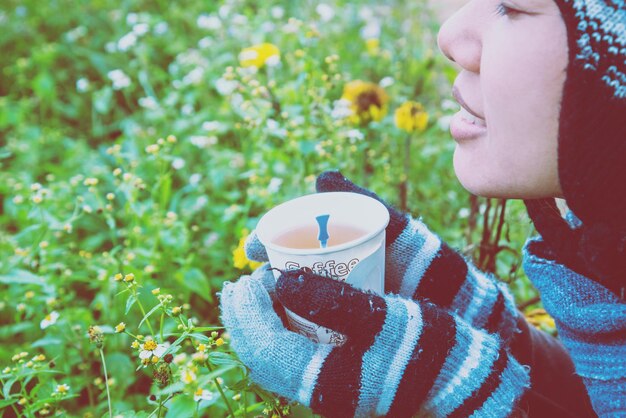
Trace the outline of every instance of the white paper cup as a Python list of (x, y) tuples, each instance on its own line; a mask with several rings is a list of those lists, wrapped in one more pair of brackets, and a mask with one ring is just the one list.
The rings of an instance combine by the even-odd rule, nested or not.
[[(361, 289), (384, 294), (385, 244), (385, 229), (389, 221), (388, 209), (379, 201), (361, 194), (345, 192), (329, 192), (307, 195), (288, 201), (273, 208), (260, 219), (256, 229), (259, 240), (265, 246), (271, 266), (281, 270), (309, 269), (315, 273), (347, 282)], [(305, 227), (314, 232), (316, 244), (319, 227), (316, 218), (321, 215), (330, 215), (328, 222), (329, 243), (327, 247), (291, 248), (278, 244), (276, 240), (288, 232)], [(341, 345), (346, 340), (343, 335), (313, 323), (286, 309), (291, 329), (304, 335), (317, 342)], [(334, 230), (338, 227), (349, 227), (361, 230), (357, 237), (349, 241), (332, 245)], [(274, 269), (274, 274), (276, 279), (282, 274)]]

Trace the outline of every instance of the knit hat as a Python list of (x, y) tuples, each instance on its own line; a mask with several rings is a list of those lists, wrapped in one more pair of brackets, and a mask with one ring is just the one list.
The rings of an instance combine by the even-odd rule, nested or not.
[(550, 249), (560, 261), (577, 271), (599, 282), (622, 297), (626, 285), (626, 0), (555, 0), (560, 10), (567, 28), (569, 59), (560, 112), (558, 146), (558, 174), (565, 199), (573, 214), (583, 223), (574, 229), (559, 216), (554, 200), (540, 200), (526, 201), (530, 216)]

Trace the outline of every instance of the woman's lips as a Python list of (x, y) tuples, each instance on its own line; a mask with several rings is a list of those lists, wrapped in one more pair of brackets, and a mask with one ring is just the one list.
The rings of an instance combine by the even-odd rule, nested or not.
[(463, 140), (476, 138), (486, 133), (486, 123), (485, 119), (481, 117), (468, 106), (464, 100), (456, 84), (452, 89), (452, 94), (456, 101), (461, 105), (461, 109), (458, 113), (454, 115), (450, 125), (450, 131), (452, 136), (457, 140)]
[(487, 130), (484, 120), (476, 118), (475, 116), (471, 115), (463, 108), (454, 115), (450, 124), (450, 132), (455, 140), (465, 140), (477, 138), (485, 134)]

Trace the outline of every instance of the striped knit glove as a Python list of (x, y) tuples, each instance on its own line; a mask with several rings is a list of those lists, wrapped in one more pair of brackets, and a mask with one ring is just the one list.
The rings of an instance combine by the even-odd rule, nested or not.
[[(348, 284), (298, 270), (283, 273), (273, 289), (273, 273), (265, 266), (233, 283), (226, 283), (221, 294), (222, 321), (230, 335), (231, 345), (242, 361), (249, 367), (251, 378), (262, 387), (305, 405), (326, 417), (367, 417), (376, 416), (409, 417), (422, 413), (431, 416), (468, 417), (507, 417), (529, 383), (528, 372), (506, 350), (497, 336), (469, 326), (465, 321), (433, 304), (392, 295), (382, 296), (361, 291)], [(349, 338), (342, 347), (313, 342), (305, 337), (286, 329), (273, 309), (272, 301), (275, 296), (290, 310), (305, 318), (344, 334)]]
[[(500, 334), (503, 339), (508, 342), (517, 328), (516, 323), (519, 315), (512, 296), (506, 285), (493, 277), (480, 271), (469, 261), (453, 250), (436, 235), (429, 230), (424, 223), (398, 211), (373, 193), (354, 184), (337, 171), (326, 171), (317, 178), (317, 192), (342, 191), (360, 193), (377, 199), (389, 209), (390, 221), (386, 231), (386, 253), (385, 280), (386, 292), (394, 293), (406, 298), (425, 299), (454, 312), (472, 326)], [(253, 232), (246, 243), (246, 253), (249, 259), (259, 261), (268, 261), (264, 248)]]

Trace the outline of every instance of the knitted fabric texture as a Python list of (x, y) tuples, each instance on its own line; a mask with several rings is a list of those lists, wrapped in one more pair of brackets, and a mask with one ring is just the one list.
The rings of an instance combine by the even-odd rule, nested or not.
[(602, 417), (626, 416), (626, 303), (615, 295), (592, 280), (580, 275), (554, 260), (554, 253), (540, 238), (528, 241), (524, 249), (524, 268), (528, 276), (540, 293), (546, 310), (555, 320), (560, 339), (567, 348), (575, 365), (576, 371), (583, 379), (596, 413)]
[(398, 294), (403, 297), (428, 300), (444, 308), (448, 308), (473, 326), (499, 333), (505, 342), (509, 341), (516, 329), (516, 319), (518, 314), (513, 298), (505, 284), (476, 268), (473, 263), (452, 249), (435, 234), (431, 232), (423, 222), (400, 212), (380, 199), (377, 195), (354, 184), (337, 171), (326, 171), (319, 176), (316, 185), (318, 192), (343, 191), (365, 194), (378, 200), (386, 206), (390, 214), (390, 222), (386, 230), (386, 252), (385, 281), (386, 291)]
[[(468, 417), (507, 417), (529, 384), (528, 371), (510, 355), (497, 336), (472, 327), (463, 320), (433, 304), (389, 295), (384, 297), (358, 290), (345, 283), (297, 270), (283, 273), (276, 284), (276, 294), (269, 293), (261, 276), (268, 275), (273, 278), (271, 271), (261, 268), (250, 277), (245, 275), (238, 282), (225, 284), (221, 296), (222, 319), (231, 336), (231, 345), (241, 359), (249, 368), (252, 379), (264, 388), (308, 406), (326, 417), (364, 417), (379, 416), (410, 417), (420, 412), (429, 416)], [(277, 297), (288, 309), (309, 320), (347, 335), (347, 342), (341, 347), (316, 343), (285, 329), (272, 307), (272, 297)]]
[(569, 60), (563, 92), (559, 122), (558, 161), (559, 178), (567, 204), (584, 224), (576, 231), (569, 232), (562, 221), (550, 214), (555, 208), (552, 203), (532, 203), (529, 212), (539, 231), (561, 260), (580, 273), (594, 279), (619, 294), (626, 285), (626, 126), (624, 119), (626, 112), (626, 4), (624, 0), (556, 0), (567, 28), (569, 53)]

